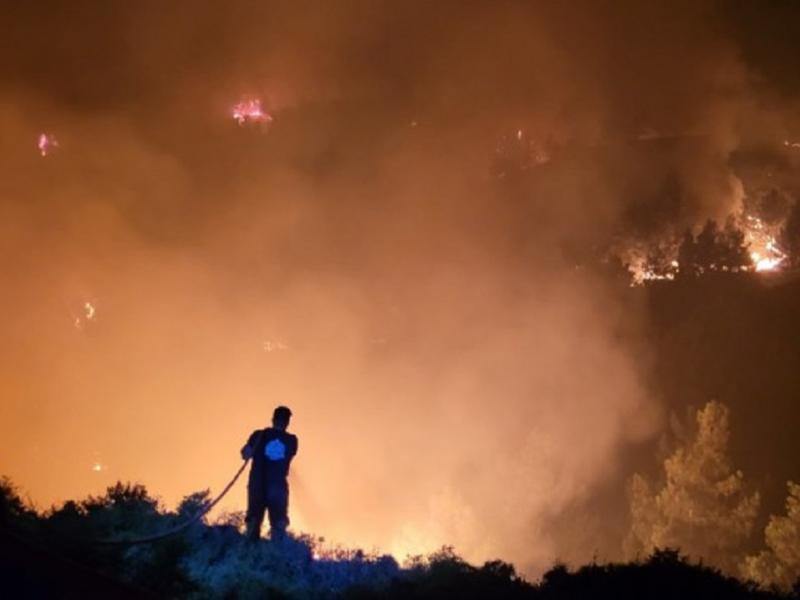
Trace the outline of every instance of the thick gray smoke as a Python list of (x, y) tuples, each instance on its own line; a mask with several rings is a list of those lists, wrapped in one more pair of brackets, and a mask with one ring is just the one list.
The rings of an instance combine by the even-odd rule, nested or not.
[[(766, 112), (772, 97), (757, 86), (730, 32), (714, 22), (714, 5), (588, 3), (568, 7), (515, 3), (239, 3), (232, 6), (182, 6), (19, 8), (2, 18), (9, 35), (0, 65), (7, 74), (0, 90), (2, 329), (0, 467), (42, 503), (95, 491), (114, 479), (138, 479), (169, 502), (200, 487), (218, 487), (236, 465), (238, 448), (279, 402), (291, 405), (301, 446), (292, 491), (295, 526), (340, 542), (417, 553), (450, 543), (472, 560), (500, 556), (535, 571), (555, 557), (584, 560), (597, 550), (614, 557), (620, 540), (578, 538), (552, 525), (625, 473), (626, 451), (657, 432), (661, 411), (646, 389), (647, 347), (638, 337), (640, 309), (576, 266), (570, 248), (594, 248), (630, 225), (627, 219), (674, 177), (683, 192), (677, 223), (690, 225), (730, 213), (742, 199), (742, 187), (728, 164), (735, 149), (788, 137), (791, 123)], [(228, 111), (243, 96), (260, 97), (276, 119), (268, 129), (237, 127)], [(498, 169), (501, 141), (523, 136), (542, 148), (541, 158)], [(35, 144), (42, 131), (56, 135), (60, 147), (41, 158)], [(602, 520), (583, 513), (589, 532), (602, 530)], [(243, 507), (242, 491), (229, 507)]]

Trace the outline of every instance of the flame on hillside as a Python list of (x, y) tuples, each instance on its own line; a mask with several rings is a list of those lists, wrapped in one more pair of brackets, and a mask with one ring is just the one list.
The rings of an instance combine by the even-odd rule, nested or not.
[[(695, 274), (710, 272), (774, 272), (783, 268), (789, 257), (777, 241), (783, 223), (769, 224), (754, 215), (743, 214), (736, 221), (736, 229), (741, 233), (746, 254), (750, 260), (750, 264), (732, 265), (720, 265), (713, 262), (690, 267)], [(631, 275), (631, 286), (639, 286), (654, 281), (671, 281), (677, 278), (683, 266), (679, 260), (681, 253), (681, 240), (675, 239), (667, 242), (633, 245), (615, 249), (612, 253), (618, 257)]]
[(37, 143), (37, 147), (41, 156), (45, 157), (52, 153), (55, 149), (59, 147), (59, 143), (53, 134), (42, 133), (38, 136)]
[(231, 117), (241, 126), (249, 123), (260, 124), (269, 124), (274, 120), (271, 114), (264, 110), (260, 99), (254, 98), (249, 99), (245, 99), (234, 105), (231, 110)]
[(768, 226), (758, 217), (748, 215), (743, 219), (744, 224), (743, 228), (754, 270), (760, 272), (778, 270), (787, 257), (786, 253), (779, 247), (776, 237), (778, 228), (774, 226)]

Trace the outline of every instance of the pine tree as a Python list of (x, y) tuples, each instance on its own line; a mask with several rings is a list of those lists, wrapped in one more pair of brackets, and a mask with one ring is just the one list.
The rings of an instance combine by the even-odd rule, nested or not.
[(789, 481), (785, 516), (771, 516), (764, 533), (767, 549), (754, 556), (749, 556), (742, 564), (742, 575), (766, 587), (775, 586), (787, 591), (794, 585), (800, 587), (800, 485)]
[(678, 260), (679, 266), (678, 277), (683, 279), (687, 278), (696, 277), (700, 272), (697, 255), (696, 241), (690, 229), (687, 229), (684, 233), (678, 251)]
[(713, 270), (719, 270), (720, 253), (718, 243), (719, 229), (716, 222), (709, 219), (706, 223), (695, 241), (696, 256), (696, 264), (698, 265), (700, 273), (707, 272)]
[(632, 528), (625, 548), (631, 556), (647, 554), (658, 548), (677, 548), (691, 557), (709, 561), (732, 573), (741, 558), (743, 544), (750, 535), (760, 502), (759, 494), (747, 492), (742, 472), (732, 468), (728, 455), (729, 427), (729, 410), (721, 403), (712, 401), (697, 413), (694, 437), (678, 448), (664, 463), (664, 481), (657, 489), (639, 474), (634, 475), (630, 487)]

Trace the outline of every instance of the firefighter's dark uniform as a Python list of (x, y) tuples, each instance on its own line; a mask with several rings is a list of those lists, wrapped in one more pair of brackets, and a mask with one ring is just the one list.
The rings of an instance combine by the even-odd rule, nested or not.
[(268, 514), (272, 537), (281, 536), (289, 525), (288, 510), (289, 491), (287, 478), (291, 460), (297, 453), (298, 441), (296, 436), (285, 431), (271, 428), (254, 431), (249, 438), (246, 446), (252, 449), (252, 463), (248, 484), (248, 507), (246, 519), (248, 536), (258, 539), (266, 510)]

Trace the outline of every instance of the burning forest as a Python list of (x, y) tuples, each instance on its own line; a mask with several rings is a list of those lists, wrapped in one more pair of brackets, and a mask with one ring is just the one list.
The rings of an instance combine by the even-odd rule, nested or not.
[[(168, 542), (85, 554), (92, 572), (127, 564), (112, 576), (166, 595), (229, 594), (346, 595), (359, 585), (421, 585), (447, 572), (460, 581), (500, 582), (507, 594), (542, 594), (579, 577), (674, 570), (749, 594), (789, 594), (800, 573), (797, 534), (800, 253), (800, 10), (795, 3), (717, 0), (558, 4), (531, 2), (234, 2), (226, 3), (163, 4), (31, 3), (0, 10), (0, 169), (0, 392), (1, 517), (16, 524), (10, 544), (78, 537), (165, 535)], [(176, 589), (149, 587), (145, 579), (160, 563)], [(276, 536), (260, 542), (259, 510)], [(276, 549), (277, 538), (288, 539), (288, 563)], [(267, 570), (283, 582), (272, 590)]]

